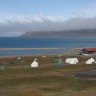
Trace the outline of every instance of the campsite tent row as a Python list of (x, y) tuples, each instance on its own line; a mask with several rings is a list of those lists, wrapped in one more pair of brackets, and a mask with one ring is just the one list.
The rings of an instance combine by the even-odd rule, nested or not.
[[(79, 62), (77, 58), (67, 58), (65, 61), (65, 63), (70, 64), (77, 64)], [(39, 65), (36, 58), (35, 60), (34, 58), (33, 64), (32, 62), (31, 67), (39, 67)], [(87, 64), (91, 64), (96, 63), (94, 59), (92, 58), (88, 59), (85, 63)], [(54, 65), (58, 66), (60, 65), (56, 64)]]
[[(67, 58), (65, 62), (71, 64), (77, 64), (78, 63), (78, 59), (76, 58)], [(94, 59), (92, 58), (89, 59), (84, 63), (89, 64), (96, 63)]]
[[(77, 64), (79, 62), (77, 58), (67, 58), (65, 62), (69, 64)], [(95, 60), (92, 58), (88, 59), (85, 63), (87, 64), (91, 64), (95, 63)]]

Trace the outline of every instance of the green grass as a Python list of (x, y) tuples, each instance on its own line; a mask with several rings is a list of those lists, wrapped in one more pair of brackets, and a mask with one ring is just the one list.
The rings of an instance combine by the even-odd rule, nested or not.
[[(34, 91), (40, 94), (40, 95), (41, 96), (92, 96), (96, 96), (94, 95), (96, 92), (96, 78), (84, 78), (84, 79), (76, 77), (72, 74), (79, 72), (92, 72), (89, 70), (94, 70), (96, 69), (96, 65), (95, 64), (91, 65), (87, 65), (83, 63), (80, 64), (74, 65), (63, 65), (62, 67), (58, 68), (53, 65), (54, 64), (54, 60), (52, 60), (58, 58), (53, 56), (47, 58), (44, 60), (40, 57), (39, 56), (39, 60), (41, 64), (46, 64), (51, 63), (53, 62), (52, 66), (45, 67), (33, 68), (12, 68), (4, 70), (0, 70), (0, 92), (1, 96), (19, 96), (18, 93), (21, 96), (27, 96), (27, 93), (28, 91), (30, 94), (28, 96), (33, 96), (31, 95), (35, 92)], [(17, 64), (17, 66), (22, 65), (26, 65), (32, 61), (32, 58), (36, 58), (34, 57), (25, 57), (25, 61), (22, 63)], [(90, 57), (84, 57), (79, 56), (79, 59), (83, 61), (81, 62), (84, 62), (85, 58), (86, 59)], [(47, 63), (45, 63), (45, 62), (47, 59)], [(35, 96), (39, 96), (39, 95), (33, 95)], [(9, 60), (8, 58), (5, 60)], [(11, 65), (9, 66), (13, 66), (15, 65)], [(1, 60), (2, 62), (4, 61), (2, 60)], [(24, 93), (25, 91), (26, 95)], [(71, 55), (70, 57), (72, 57)], [(91, 95), (90, 94), (91, 91)], [(65, 56), (64, 57), (65, 59)], [(27, 62), (28, 61), (30, 62)], [(48, 95), (49, 94), (51, 95)]]

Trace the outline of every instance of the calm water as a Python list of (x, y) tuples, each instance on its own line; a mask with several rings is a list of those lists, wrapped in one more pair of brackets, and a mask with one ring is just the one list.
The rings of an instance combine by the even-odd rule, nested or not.
[[(7, 38), (3, 37), (1, 38), (0, 39), (0, 48), (69, 48), (67, 47), (71, 48), (74, 47), (72, 48), (77, 47), (96, 47), (96, 38), (94, 37), (72, 37), (56, 38), (23, 38), (19, 37), (19, 38), (14, 37), (10, 38), (9, 37)], [(54, 51), (50, 50), (34, 50), (36, 51), (30, 50), (24, 50), (20, 51), (0, 51), (0, 56), (5, 56), (20, 55), (28, 55), (39, 54), (43, 54), (41, 53), (46, 54), (58, 53), (63, 52), (67, 52), (70, 50), (52, 50)]]
[(61, 48), (66, 47), (96, 47), (96, 38), (94, 37), (71, 37), (57, 38), (19, 38), (21, 37), (17, 38), (15, 37), (13, 38), (0, 38), (0, 48), (49, 48), (53, 47), (51, 48), (60, 47), (60, 48), (63, 47)]

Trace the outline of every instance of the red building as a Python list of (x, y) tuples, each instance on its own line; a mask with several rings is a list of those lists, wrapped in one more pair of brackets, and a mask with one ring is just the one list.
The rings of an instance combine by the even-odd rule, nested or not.
[(81, 53), (84, 54), (96, 54), (96, 48), (85, 48), (81, 50)]

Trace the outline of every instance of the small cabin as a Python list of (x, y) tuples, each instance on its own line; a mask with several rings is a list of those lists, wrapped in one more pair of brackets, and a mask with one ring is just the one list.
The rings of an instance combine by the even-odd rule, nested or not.
[(81, 53), (84, 54), (96, 54), (96, 48), (85, 48), (81, 50)]

